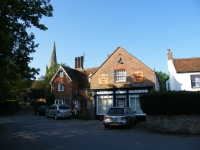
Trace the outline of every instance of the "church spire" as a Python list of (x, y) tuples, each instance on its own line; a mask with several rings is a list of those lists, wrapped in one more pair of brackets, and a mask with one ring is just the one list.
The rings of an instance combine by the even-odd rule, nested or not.
[(50, 58), (50, 62), (48, 68), (49, 70), (50, 68), (53, 64), (57, 64), (56, 51), (55, 41), (54, 43), (51, 56)]

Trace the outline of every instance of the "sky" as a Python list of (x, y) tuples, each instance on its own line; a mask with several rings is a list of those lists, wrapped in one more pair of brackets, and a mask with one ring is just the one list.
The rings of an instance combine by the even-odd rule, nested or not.
[(35, 43), (39, 44), (39, 48), (36, 48), (36, 52), (32, 54), (33, 60), (29, 65), (31, 67), (40, 68), (40, 74), (36, 76), (37, 80), (41, 76), (45, 75), (46, 67), (49, 64), (54, 42), (56, 45), (57, 63), (64, 63), (72, 68), (75, 68), (75, 57), (82, 56), (84, 55), (84, 68), (88, 68), (99, 67), (107, 59), (107, 55), (112, 53), (120, 46), (153, 70), (162, 72), (168, 74), (167, 65), (167, 49), (170, 48), (174, 58), (185, 58), (200, 57), (200, 0), (51, 0), (51, 3), (54, 9), (53, 13), (53, 17), (43, 17), (39, 22), (46, 25), (48, 29), (46, 32), (33, 27), (27, 30), (35, 34)]

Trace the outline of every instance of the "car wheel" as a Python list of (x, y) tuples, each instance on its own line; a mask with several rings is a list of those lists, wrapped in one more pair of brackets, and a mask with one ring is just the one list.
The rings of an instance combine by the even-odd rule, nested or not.
[(105, 128), (109, 128), (109, 125), (104, 125)]
[(47, 113), (46, 114), (46, 118), (48, 118), (49, 117)]
[(55, 114), (54, 119), (57, 120), (58, 118), (57, 114), (56, 116)]

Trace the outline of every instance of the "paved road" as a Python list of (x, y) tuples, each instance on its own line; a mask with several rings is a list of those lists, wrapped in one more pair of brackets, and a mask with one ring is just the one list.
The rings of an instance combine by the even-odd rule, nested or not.
[(45, 118), (45, 116), (39, 116), (33, 115), (33, 111), (31, 106), (26, 106), (25, 104), (20, 112), (12, 116), (6, 117), (0, 117), (0, 150), (51, 150), (49, 149), (56, 150), (100, 150), (122, 150), (126, 149), (143, 150), (200, 150), (200, 135), (177, 135), (152, 133), (145, 131), (146, 122), (140, 122), (136, 124), (130, 129), (118, 128), (104, 129), (102, 122), (103, 121), (95, 120), (86, 121), (77, 119), (63, 120), (56, 120), (49, 118)]

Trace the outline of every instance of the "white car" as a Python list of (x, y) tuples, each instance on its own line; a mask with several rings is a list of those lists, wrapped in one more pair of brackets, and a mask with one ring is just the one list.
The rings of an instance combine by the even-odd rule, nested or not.
[(45, 113), (47, 118), (50, 117), (52, 117), (57, 120), (57, 119), (66, 118), (70, 119), (72, 114), (71, 108), (67, 105), (65, 104), (60, 105), (54, 104), (53, 104), (46, 109), (46, 113)]

